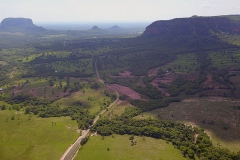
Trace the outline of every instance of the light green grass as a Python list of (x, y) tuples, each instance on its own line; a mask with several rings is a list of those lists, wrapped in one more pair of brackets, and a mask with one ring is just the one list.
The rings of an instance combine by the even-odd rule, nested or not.
[[(0, 124), (1, 128), (0, 133), (0, 154), (1, 160), (15, 159), (22, 160), (30, 159), (39, 160), (45, 159), (46, 160), (59, 159), (72, 142), (73, 143), (78, 136), (77, 129), (77, 125), (76, 121), (70, 120), (70, 117), (50, 118), (42, 119), (35, 116), (31, 116), (29, 121), (29, 115), (25, 115), (22, 110), (21, 112), (13, 111), (6, 110), (4, 111), (0, 111)], [(14, 115), (15, 119), (11, 121), (11, 117)]]
[(212, 66), (215, 67), (220, 68), (230, 66), (238, 66), (238, 65), (240, 61), (240, 56), (238, 55), (240, 55), (239, 51), (231, 50), (227, 51), (223, 51), (213, 52), (209, 53), (209, 58), (211, 58), (212, 62)]
[[(180, 151), (176, 149), (171, 144), (167, 144), (165, 140), (155, 139), (147, 137), (137, 137), (136, 135), (133, 141), (136, 141), (136, 145), (131, 146), (131, 142), (129, 139), (130, 135), (114, 135), (114, 139), (110, 136), (108, 137), (104, 137), (104, 140), (102, 140), (101, 136), (94, 136), (90, 138), (86, 145), (82, 147), (78, 153), (76, 160), (132, 160), (182, 160), (187, 159), (182, 156)], [(108, 150), (109, 147), (109, 152)]]
[(107, 117), (111, 118), (118, 115), (119, 116), (124, 113), (125, 109), (128, 107), (133, 107), (131, 104), (126, 101), (122, 101), (119, 103), (118, 101), (118, 103), (114, 105), (103, 114), (103, 117)]
[(160, 68), (166, 71), (168, 71), (170, 67), (175, 73), (190, 73), (195, 72), (195, 71), (198, 66), (197, 62), (197, 58), (195, 54), (193, 53), (188, 53), (190, 54), (186, 54), (178, 55), (176, 59), (172, 62), (167, 64)]
[[(74, 93), (69, 96), (65, 98), (63, 98), (53, 103), (54, 104), (58, 104), (63, 107), (65, 107), (73, 105), (78, 101), (81, 101), (84, 105), (86, 110), (87, 109), (91, 114), (95, 114), (99, 112), (102, 106), (103, 107), (107, 107), (107, 103), (108, 105), (110, 101), (110, 98), (104, 95), (103, 90), (101, 89), (97, 90), (91, 89), (87, 86), (89, 85), (85, 85), (85, 87), (78, 92)], [(84, 91), (85, 93), (82, 92)], [(105, 102), (105, 106), (104, 104)]]

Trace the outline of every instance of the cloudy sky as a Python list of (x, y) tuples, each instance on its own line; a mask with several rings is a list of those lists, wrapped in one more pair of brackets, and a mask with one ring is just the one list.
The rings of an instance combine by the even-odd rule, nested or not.
[(163, 20), (182, 17), (189, 17), (193, 15), (206, 16), (234, 14), (240, 14), (240, 0), (0, 0), (0, 20), (1, 20), (7, 17), (20, 17), (31, 18), (35, 22), (92, 22), (90, 21), (99, 22), (121, 22), (119, 21), (128, 22), (149, 22), (157, 20)]

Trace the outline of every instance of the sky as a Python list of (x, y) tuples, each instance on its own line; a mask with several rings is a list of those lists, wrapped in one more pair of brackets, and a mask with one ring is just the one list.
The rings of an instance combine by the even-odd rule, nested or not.
[(34, 22), (49, 23), (64, 22), (68, 23), (73, 22), (152, 22), (158, 20), (166, 20), (175, 18), (188, 17), (193, 15), (204, 16), (226, 15), (231, 14), (240, 14), (240, 0), (0, 0), (0, 20), (9, 17), (18, 17), (31, 18)]

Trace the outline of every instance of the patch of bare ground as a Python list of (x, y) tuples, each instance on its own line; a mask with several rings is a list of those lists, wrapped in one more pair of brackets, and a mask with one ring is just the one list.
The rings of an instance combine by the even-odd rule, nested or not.
[(160, 69), (160, 67), (155, 67), (157, 68), (150, 69), (148, 72), (148, 76), (157, 76), (158, 72)]
[(137, 92), (128, 87), (116, 84), (110, 84), (112, 85), (108, 85), (112, 88), (113, 88), (119, 92), (119, 93), (124, 94), (131, 98), (132, 99), (141, 99), (140, 94)]
[(212, 74), (207, 74), (207, 79), (202, 83), (202, 87), (208, 89), (206, 88), (211, 89), (215, 89), (213, 90), (218, 89), (226, 89), (227, 87), (226, 86), (221, 84), (221, 83), (216, 82), (213, 78)]
[(170, 73), (167, 73), (165, 74), (161, 77), (156, 78), (154, 81), (156, 83), (160, 83), (158, 82), (169, 85), (170, 84), (176, 79), (176, 76)]
[[(14, 93), (14, 95), (19, 94), (17, 93), (28, 92), (29, 94), (29, 95), (39, 98), (43, 98), (43, 95), (41, 95), (37, 94), (37, 90), (39, 89), (44, 90), (44, 88), (47, 88), (45, 87), (40, 87), (29, 89), (20, 89), (19, 87), (15, 87), (12, 91), (11, 89), (11, 93)], [(49, 99), (53, 99), (57, 97), (63, 98), (64, 97), (67, 95), (69, 95), (69, 92), (60, 92), (55, 95), (48, 96)], [(46, 87), (48, 88), (50, 88), (50, 87)]]
[(118, 74), (121, 76), (131, 76), (132, 73), (129, 71), (125, 71), (121, 73)]

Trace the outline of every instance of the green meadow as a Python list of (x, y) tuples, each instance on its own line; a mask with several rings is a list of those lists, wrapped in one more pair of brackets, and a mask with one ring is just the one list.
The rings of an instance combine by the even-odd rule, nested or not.
[(195, 71), (198, 66), (196, 54), (192, 53), (188, 53), (190, 54), (186, 54), (178, 55), (175, 60), (167, 64), (160, 68), (162, 68), (162, 69), (167, 71), (170, 70), (176, 73), (190, 73), (195, 72)]
[(106, 111), (103, 115), (103, 117), (106, 117), (111, 118), (115, 116), (119, 116), (124, 113), (125, 109), (129, 107), (133, 107), (129, 102), (125, 101), (119, 101), (118, 103), (114, 105)]
[(164, 141), (159, 139), (155, 139), (147, 137), (141, 137), (135, 136), (133, 140), (134, 144), (129, 140), (130, 136), (128, 135), (118, 135), (103, 137), (98, 135), (90, 137), (90, 138), (87, 144), (85, 144), (79, 151), (76, 160), (106, 160), (106, 159), (110, 160), (114, 159), (115, 160), (185, 160), (180, 151), (176, 149), (173, 145), (169, 144)]
[(58, 106), (65, 107), (75, 105), (76, 103), (81, 102), (85, 109), (90, 110), (88, 111), (92, 114), (96, 114), (102, 109), (107, 107), (111, 102), (111, 101), (110, 97), (108, 97), (102, 92), (105, 90), (101, 89), (96, 90), (90, 88), (89, 85), (85, 84), (83, 88), (78, 92), (71, 94), (71, 95), (56, 101), (52, 104), (60, 105)]
[(0, 133), (0, 159), (3, 160), (17, 159), (20, 160), (32, 159), (37, 160), (48, 160), (59, 159), (72, 142), (73, 143), (79, 134), (77, 131), (77, 122), (70, 119), (70, 117), (50, 118), (40, 118), (36, 116), (30, 115), (26, 115), (23, 110), (18, 111), (6, 109), (0, 111), (0, 124), (1, 128)]

